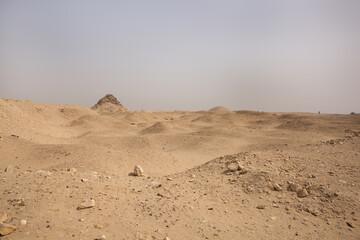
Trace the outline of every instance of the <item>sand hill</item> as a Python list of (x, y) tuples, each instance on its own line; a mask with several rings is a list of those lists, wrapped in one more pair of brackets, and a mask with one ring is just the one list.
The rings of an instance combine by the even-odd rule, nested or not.
[[(73, 105), (42, 104), (29, 101), (0, 99), (0, 231), (1, 239), (153, 239), (253, 239), (359, 239), (360, 233), (359, 215), (360, 211), (360, 115), (342, 115), (274, 113), (208, 111), (194, 112), (177, 111), (167, 112), (141, 112), (119, 111), (123, 107), (113, 97), (109, 96), (97, 103), (96, 111)], [(133, 176), (135, 165), (140, 165), (145, 176)], [(108, 106), (115, 107), (116, 111), (108, 110)]]
[(98, 103), (94, 105), (91, 109), (101, 113), (110, 113), (118, 111), (130, 111), (122, 105), (117, 99), (117, 98), (112, 95), (112, 94), (108, 94), (106, 95), (98, 101)]

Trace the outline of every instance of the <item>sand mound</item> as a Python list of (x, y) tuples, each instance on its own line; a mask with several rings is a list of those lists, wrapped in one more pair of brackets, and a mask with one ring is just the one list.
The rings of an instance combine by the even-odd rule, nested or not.
[(118, 101), (116, 97), (115, 98), (112, 94), (108, 94), (106, 95), (98, 101), (98, 103), (94, 105), (91, 109), (101, 113), (110, 113), (118, 111), (130, 111), (125, 107)]
[(158, 122), (149, 127), (144, 129), (144, 130), (141, 131), (141, 134), (152, 134), (164, 132), (166, 129), (165, 125), (163, 124), (164, 123)]
[(222, 106), (217, 106), (215, 107), (210, 109), (209, 111), (220, 112), (230, 112), (232, 111)]

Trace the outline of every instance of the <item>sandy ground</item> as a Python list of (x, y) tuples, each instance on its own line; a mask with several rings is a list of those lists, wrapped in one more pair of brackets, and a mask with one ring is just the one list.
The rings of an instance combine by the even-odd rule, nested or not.
[[(5, 240), (16, 239), (134, 239), (239, 239), (360, 239), (360, 174), (360, 115), (342, 115), (274, 113), (260, 113), (248, 111), (231, 112), (218, 107), (211, 111), (189, 112), (178, 111), (166, 112), (142, 112), (120, 111), (100, 113), (87, 108), (69, 105), (42, 104), (29, 101), (7, 100), (0, 98), (0, 221), (18, 228), (13, 232), (0, 238)], [(131, 176), (135, 165), (139, 165), (144, 169), (145, 177)], [(92, 199), (96, 202), (92, 208), (77, 209), (83, 201)], [(7, 220), (1, 219), (3, 213), (7, 215)]]

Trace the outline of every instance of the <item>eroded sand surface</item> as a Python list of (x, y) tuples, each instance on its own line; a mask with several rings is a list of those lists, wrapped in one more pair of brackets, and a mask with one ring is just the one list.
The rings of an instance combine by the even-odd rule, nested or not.
[[(77, 106), (42, 104), (33, 102), (0, 99), (0, 218), (6, 213), (8, 218), (4, 222), (18, 228), (13, 232), (0, 238), (3, 239), (132, 239), (237, 239), (360, 239), (360, 233), (360, 173), (360, 115), (298, 114), (219, 111), (185, 112), (181, 111), (163, 112), (143, 112), (121, 111), (100, 112)], [(140, 165), (146, 173), (144, 177), (130, 176), (136, 164)], [(241, 169), (228, 170), (231, 163), (240, 165)], [(83, 209), (78, 208), (82, 204), (89, 206)]]

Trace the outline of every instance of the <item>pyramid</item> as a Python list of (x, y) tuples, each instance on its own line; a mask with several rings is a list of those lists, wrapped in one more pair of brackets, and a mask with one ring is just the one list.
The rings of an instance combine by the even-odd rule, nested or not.
[(90, 108), (93, 110), (102, 113), (109, 113), (119, 111), (129, 111), (129, 109), (128, 109), (121, 104), (117, 99), (116, 97), (115, 97), (111, 94), (106, 94), (105, 96), (98, 101), (99, 102), (92, 107)]
[(216, 107), (215, 107), (209, 110), (209, 111), (220, 112), (228, 112), (232, 111), (222, 106), (218, 106)]

